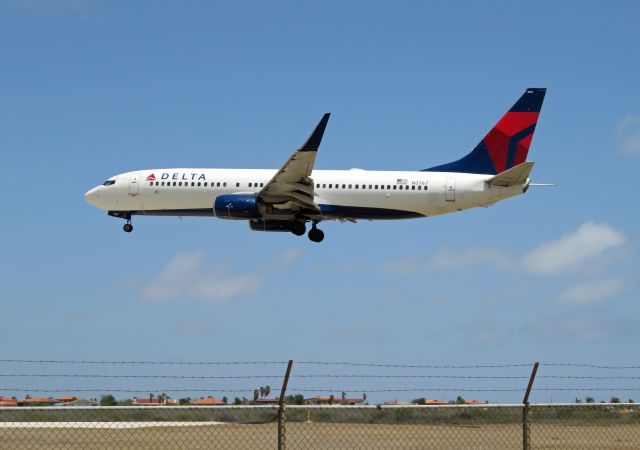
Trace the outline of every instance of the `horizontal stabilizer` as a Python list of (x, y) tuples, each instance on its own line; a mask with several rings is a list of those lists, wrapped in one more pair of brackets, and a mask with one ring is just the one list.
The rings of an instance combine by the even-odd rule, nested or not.
[(487, 183), (494, 186), (500, 186), (504, 187), (522, 184), (525, 184), (535, 163), (533, 162), (524, 162), (507, 170), (487, 180)]

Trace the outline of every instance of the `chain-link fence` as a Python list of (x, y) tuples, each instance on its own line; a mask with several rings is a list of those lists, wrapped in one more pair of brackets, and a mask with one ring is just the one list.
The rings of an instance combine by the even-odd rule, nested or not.
[(278, 425), (278, 406), (157, 407), (21, 407), (0, 409), (0, 448), (23, 449), (58, 449), (81, 448), (116, 449), (132, 448), (149, 449), (191, 449), (220, 448), (277, 449), (280, 435), (281, 448), (298, 449), (346, 448), (351, 449), (390, 448), (417, 449), (521, 449), (525, 444), (524, 434), (528, 428), (529, 448), (562, 449), (640, 449), (640, 404), (595, 404), (568, 404), (530, 405), (525, 415), (523, 405), (363, 406), (324, 405), (318, 406), (285, 406), (280, 429)]

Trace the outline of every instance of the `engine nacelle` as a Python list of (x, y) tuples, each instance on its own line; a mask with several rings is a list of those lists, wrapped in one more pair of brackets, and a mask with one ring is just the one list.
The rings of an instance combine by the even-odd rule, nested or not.
[(222, 219), (256, 219), (262, 217), (261, 203), (257, 196), (252, 194), (231, 194), (229, 195), (219, 195), (215, 200), (213, 209), (215, 217)]
[(276, 232), (290, 232), (292, 229), (293, 221), (285, 220), (267, 220), (259, 219), (257, 220), (251, 220), (249, 222), (251, 230), (257, 231)]

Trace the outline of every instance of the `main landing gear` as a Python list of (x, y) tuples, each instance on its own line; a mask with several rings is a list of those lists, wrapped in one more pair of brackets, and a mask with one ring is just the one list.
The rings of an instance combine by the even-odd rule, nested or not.
[[(324, 232), (317, 228), (317, 223), (314, 222), (311, 229), (308, 234), (309, 239), (314, 242), (321, 242), (324, 238)], [(292, 233), (297, 236), (303, 236), (306, 232), (306, 226), (304, 221), (297, 221), (292, 224), (291, 229)]]
[(320, 242), (324, 239), (324, 232), (321, 230), (317, 228), (316, 223), (312, 223), (312, 229), (309, 231), (308, 236), (311, 241), (319, 243)]
[(298, 222), (294, 222), (291, 228), (291, 232), (295, 235), (300, 236), (304, 235), (306, 231), (306, 227), (305, 223), (301, 221), (296, 221)]

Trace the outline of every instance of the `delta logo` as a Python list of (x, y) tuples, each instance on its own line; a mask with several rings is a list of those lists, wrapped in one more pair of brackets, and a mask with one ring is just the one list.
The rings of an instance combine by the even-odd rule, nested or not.
[(155, 175), (153, 173), (149, 175), (146, 179), (146, 181), (155, 181), (156, 179)]

